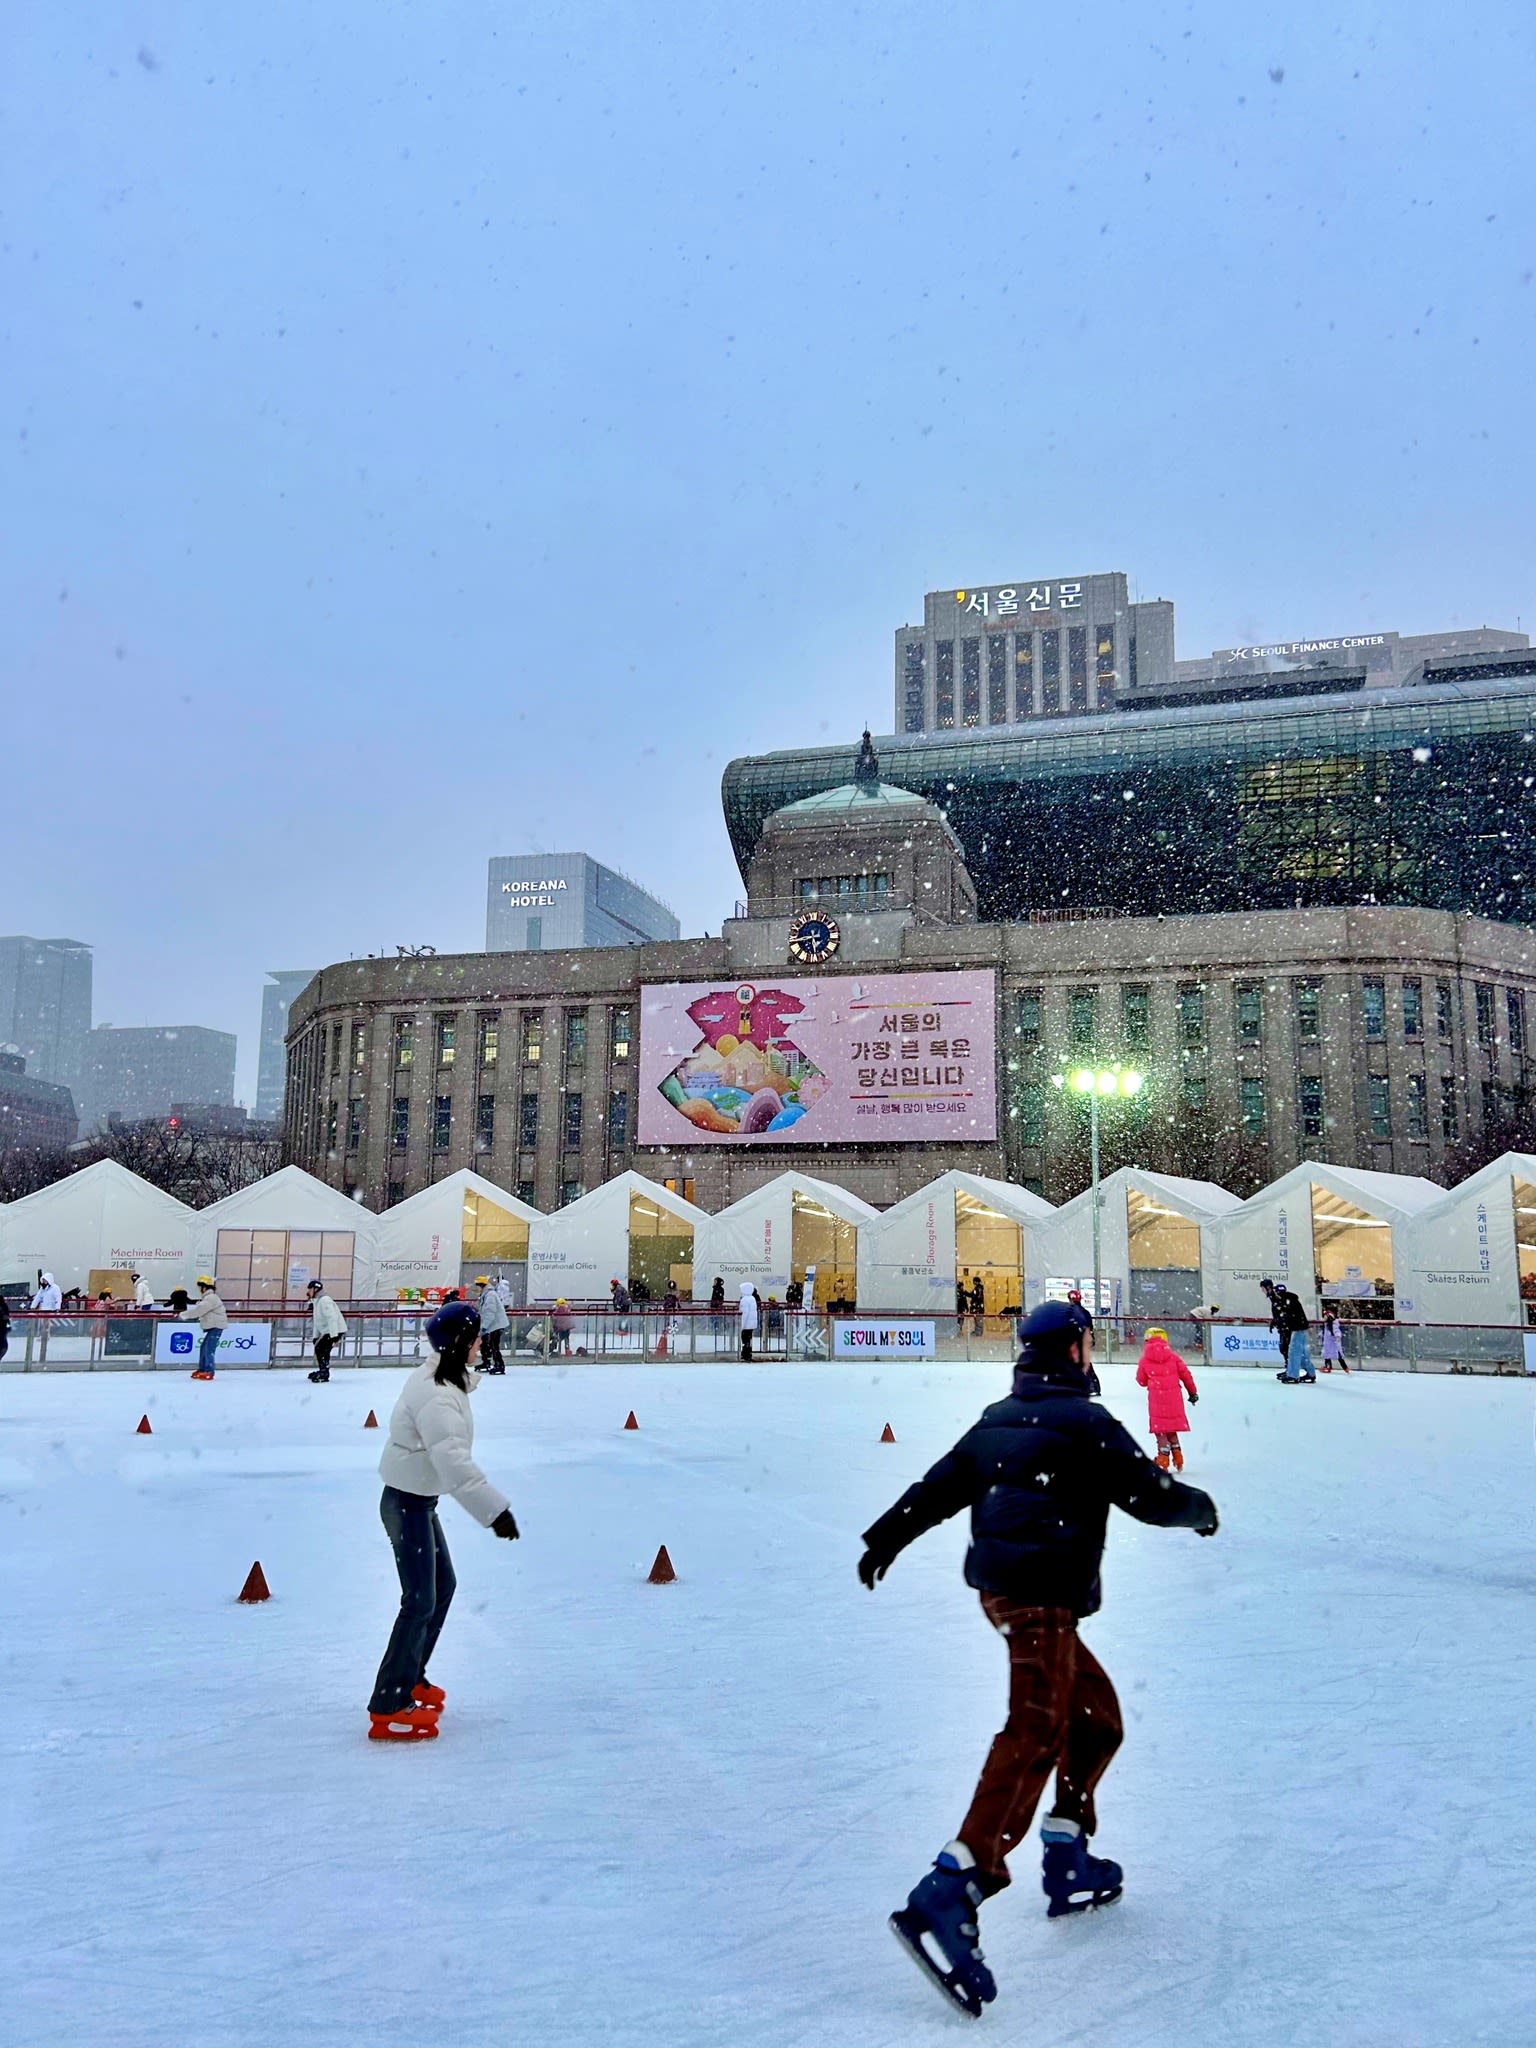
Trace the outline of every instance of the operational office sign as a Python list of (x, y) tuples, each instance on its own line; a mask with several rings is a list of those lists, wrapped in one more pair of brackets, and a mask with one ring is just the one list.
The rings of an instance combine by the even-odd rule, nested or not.
[(1227, 660), (1254, 660), (1272, 657), (1300, 659), (1315, 654), (1385, 646), (1391, 636), (1379, 634), (1349, 636), (1256, 646), (1241, 646), (1216, 651), (1212, 658), (1216, 662)]

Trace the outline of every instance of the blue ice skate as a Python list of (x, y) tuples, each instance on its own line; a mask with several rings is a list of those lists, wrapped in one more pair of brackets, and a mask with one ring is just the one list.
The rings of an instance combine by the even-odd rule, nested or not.
[(1112, 1861), (1090, 1856), (1087, 1847), (1087, 1839), (1078, 1823), (1051, 1814), (1042, 1824), (1041, 1834), (1044, 1845), (1042, 1884), (1049, 1900), (1048, 1917), (1053, 1918), (1087, 1911), (1118, 1901), (1123, 1889), (1123, 1868)]
[(912, 1891), (906, 1907), (890, 1916), (890, 1928), (912, 1958), (952, 2005), (969, 2016), (979, 2017), (985, 2004), (996, 1998), (996, 1985), (978, 1944), (977, 1912), (985, 1895), (971, 1851), (956, 1840), (939, 1853), (933, 1868)]

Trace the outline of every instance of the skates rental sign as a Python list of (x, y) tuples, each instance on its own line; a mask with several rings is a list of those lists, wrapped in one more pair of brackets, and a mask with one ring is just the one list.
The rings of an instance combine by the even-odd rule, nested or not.
[(991, 972), (937, 972), (804, 978), (776, 973), (758, 980), (647, 986), (641, 993), (639, 1145), (648, 1146), (847, 1144), (991, 1140), (996, 1137), (996, 987)]

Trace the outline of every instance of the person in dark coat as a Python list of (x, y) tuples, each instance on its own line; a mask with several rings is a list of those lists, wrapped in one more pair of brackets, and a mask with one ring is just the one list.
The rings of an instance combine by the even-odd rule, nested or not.
[[(965, 1576), (1009, 1650), (1010, 1694), (1008, 1720), (993, 1742), (961, 1830), (891, 1923), (919, 1963), (954, 2002), (975, 2013), (996, 1991), (976, 1942), (976, 1909), (1010, 1882), (1006, 1859), (1023, 1837), (1053, 1770), (1056, 1796), (1043, 1826), (1044, 1884), (1052, 1917), (1112, 1902), (1121, 1892), (1121, 1867), (1086, 1852), (1095, 1824), (1094, 1790), (1123, 1739), (1120, 1710), (1111, 1682), (1076, 1630), (1101, 1604), (1101, 1561), (1111, 1504), (1148, 1524), (1215, 1534), (1219, 1517), (1210, 1496), (1161, 1472), (1118, 1421), (1088, 1395), (1083, 1310), (1047, 1302), (1025, 1319), (1011, 1394), (988, 1408), (958, 1444), (866, 1531), (858, 1576), (871, 1591), (901, 1551), (916, 1538), (966, 1507), (972, 1516)], [(940, 1971), (924, 1933), (932, 1935), (951, 1966)]]
[(1316, 1373), (1310, 1354), (1309, 1320), (1299, 1296), (1285, 1285), (1266, 1278), (1260, 1283), (1271, 1308), (1271, 1325), (1279, 1340), (1285, 1367), (1276, 1378), (1288, 1383), (1315, 1383)]

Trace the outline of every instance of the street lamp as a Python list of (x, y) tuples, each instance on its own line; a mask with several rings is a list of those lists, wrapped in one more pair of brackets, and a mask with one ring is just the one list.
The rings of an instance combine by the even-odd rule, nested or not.
[(1101, 1304), (1101, 1255), (1099, 1118), (1101, 1099), (1134, 1098), (1143, 1089), (1147, 1077), (1140, 1071), (1125, 1068), (1117, 1063), (1109, 1067), (1081, 1067), (1051, 1076), (1053, 1086), (1087, 1097), (1089, 1108), (1092, 1205), (1093, 1312), (1097, 1317)]

